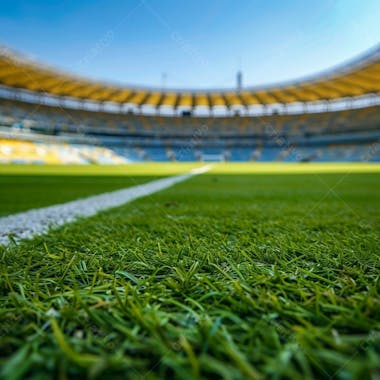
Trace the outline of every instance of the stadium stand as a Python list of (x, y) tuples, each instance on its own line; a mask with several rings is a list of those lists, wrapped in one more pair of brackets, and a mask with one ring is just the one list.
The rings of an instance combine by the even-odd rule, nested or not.
[(60, 97), (67, 97), (98, 102), (112, 102), (118, 104), (131, 104), (139, 107), (147, 105), (157, 108), (163, 106), (176, 108), (212, 107), (221, 106), (229, 107), (240, 106), (245, 107), (260, 104), (285, 104), (295, 102), (309, 102), (354, 97), (378, 93), (380, 89), (379, 74), (380, 45), (375, 47), (359, 57), (332, 70), (316, 75), (280, 85), (266, 86), (252, 88), (221, 90), (210, 90), (198, 91), (190, 90), (176, 91), (172, 90), (166, 91), (133, 87), (117, 86), (107, 83), (96, 82), (89, 79), (81, 78), (42, 65), (6, 48), (0, 49), (0, 84), (13, 88), (19, 88), (38, 93), (47, 93)]
[[(366, 149), (380, 139), (380, 106), (375, 106), (358, 109), (297, 115), (281, 115), (225, 118), (195, 117), (179, 129), (180, 117), (146, 116), (129, 114), (101, 113), (78, 110), (67, 110), (44, 105), (37, 106), (32, 104), (7, 100), (0, 100), (0, 133), (10, 133), (12, 139), (26, 133), (29, 140), (38, 143), (41, 151), (41, 136), (51, 137), (56, 142), (57, 138), (72, 145), (45, 145), (44, 151), (48, 152), (45, 160), (37, 153), (20, 157), (20, 161), (79, 163), (91, 162), (108, 164), (135, 161), (198, 161), (319, 161), (340, 160), (344, 161), (363, 160)], [(2, 139), (2, 151), (8, 151), (8, 146), (20, 154), (13, 142), (6, 146)], [(6, 156), (2, 153), (2, 161), (6, 160)], [(370, 160), (378, 160), (376, 155)]]
[[(146, 161), (267, 161), (303, 162), (318, 161), (379, 161), (380, 121), (380, 106), (378, 100), (380, 89), (380, 46), (369, 53), (335, 70), (289, 84), (238, 91), (159, 92), (145, 89), (115, 87), (105, 84), (82, 80), (39, 65), (13, 53), (0, 51), (0, 129), (0, 162), (69, 163), (92, 163), (111, 164)], [(276, 103), (283, 107), (285, 112), (279, 113), (275, 110), (257, 115), (248, 112), (250, 106), (258, 104), (264, 107)], [(157, 112), (151, 115), (121, 108), (124, 103), (140, 107), (148, 105), (155, 107)], [(182, 115), (160, 115), (157, 110), (162, 106), (171, 106), (176, 112), (181, 106), (189, 109)], [(350, 107), (329, 110), (329, 102), (341, 99)], [(199, 106), (209, 107), (210, 113), (204, 116), (194, 116), (191, 111)], [(303, 105), (302, 112), (286, 112), (287, 105), (297, 102)], [(213, 116), (212, 109), (225, 106), (231, 114)], [(307, 109), (309, 103), (316, 101), (325, 106), (321, 109), (312, 111)], [(349, 105), (358, 97), (366, 97), (367, 101), (359, 107)], [(243, 116), (236, 112), (231, 116), (233, 106), (243, 107), (247, 111)], [(103, 107), (108, 101), (121, 107), (112, 111)], [(98, 102), (98, 107), (93, 109), (83, 106), (86, 101)], [(65, 102), (67, 96), (77, 104), (70, 108)], [(45, 96), (54, 103), (44, 103)], [(19, 96), (26, 91), (29, 98)]]
[(105, 148), (86, 145), (53, 144), (7, 139), (0, 139), (0, 163), (11, 163), (20, 164), (24, 163), (35, 164), (87, 164), (91, 163), (100, 164), (121, 164), (129, 162), (126, 158), (118, 155), (112, 150)]

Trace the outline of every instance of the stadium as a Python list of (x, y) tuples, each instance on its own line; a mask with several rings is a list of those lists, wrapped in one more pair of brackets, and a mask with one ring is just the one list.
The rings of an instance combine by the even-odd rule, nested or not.
[[(234, 83), (223, 87), (204, 86), (201, 79), (192, 87), (166, 86), (167, 74), (162, 75), (162, 86), (125, 84), (114, 67), (116, 80), (93, 77), (97, 58), (115, 39), (120, 23), (107, 32), (89, 53), (83, 53), (80, 72), (33, 57), (15, 40), (14, 47), (6, 41), (0, 48), (0, 300), (0, 379), (100, 378), (111, 379), (377, 379), (380, 375), (380, 51), (379, 42), (313, 73), (283, 80), (245, 85), (245, 71), (239, 68), (234, 72)], [(183, 54), (197, 79), (204, 59), (177, 31), (171, 32), (171, 42)], [(156, 2), (141, 1), (130, 11), (150, 14), (163, 30), (170, 29), (165, 13)], [(6, 24), (24, 28), (5, 5)], [(182, 7), (171, 2), (174, 23)], [(143, 36), (135, 44), (136, 51), (150, 39)], [(135, 59), (144, 76), (146, 68), (137, 53)], [(250, 5), (241, 3), (241, 13)], [(60, 28), (50, 26), (52, 33)]]
[[(50, 163), (93, 163), (114, 164), (145, 161), (189, 161), (257, 161), (308, 162), (343, 161), (378, 161), (380, 157), (379, 149), (367, 155), (379, 138), (380, 109), (378, 100), (380, 47), (376, 46), (361, 57), (320, 75), (277, 86), (241, 89), (238, 82), (236, 89), (216, 91), (169, 92), (138, 88), (127, 88), (91, 82), (39, 66), (4, 49), (1, 58), (1, 82), (6, 100), (1, 100), (3, 146), (0, 158), (1, 162)], [(170, 107), (172, 116), (160, 116), (160, 109)], [(141, 113), (143, 107), (153, 109), (154, 114), (148, 115)], [(191, 116), (198, 110), (206, 109), (206, 116)], [(67, 111), (67, 103), (76, 108)], [(40, 105), (37, 112), (34, 104)], [(219, 115), (212, 115), (219, 110)]]

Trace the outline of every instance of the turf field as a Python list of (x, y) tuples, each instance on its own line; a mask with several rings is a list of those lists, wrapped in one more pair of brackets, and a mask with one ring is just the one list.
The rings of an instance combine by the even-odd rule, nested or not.
[(52, 165), (44, 166), (22, 165), (18, 166), (10, 165), (0, 165), (0, 217), (29, 209), (42, 207), (119, 189), (140, 184), (156, 179), (161, 176), (174, 175), (201, 165), (197, 164), (168, 165), (157, 164), (151, 165), (105, 166), (56, 166)]
[[(104, 378), (257, 379), (262, 378), (375, 379), (380, 376), (380, 266), (379, 257), (380, 235), (380, 167), (375, 165), (233, 165), (219, 164), (211, 171), (153, 195), (60, 228), (36, 239), (0, 249), (0, 365), (2, 378)], [(65, 168), (69, 181), (64, 181), (50, 167), (38, 168), (34, 176), (24, 167), (3, 167), (2, 184), (10, 178), (25, 184), (23, 191), (40, 186), (39, 177), (47, 178), (40, 192), (49, 194), (49, 202), (56, 202), (48, 181), (64, 186), (71, 199), (91, 193), (78, 185), (84, 177), (95, 183), (93, 193), (121, 187), (190, 169), (180, 165), (133, 165), (105, 171), (104, 167)], [(6, 194), (9, 203), (17, 205), (20, 195), (16, 190)], [(32, 193), (29, 205), (38, 208), (40, 204)]]

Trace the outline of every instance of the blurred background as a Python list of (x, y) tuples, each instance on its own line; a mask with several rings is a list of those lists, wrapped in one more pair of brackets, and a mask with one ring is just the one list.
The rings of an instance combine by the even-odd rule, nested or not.
[(380, 76), (379, 13), (377, 1), (338, 1), (324, 0), (312, 5), (301, 1), (281, 2), (212, 0), (207, 2), (139, 1), (1, 1), (0, 62), (0, 163), (71, 164), (119, 164), (150, 161), (200, 161), (301, 162), (380, 161)]

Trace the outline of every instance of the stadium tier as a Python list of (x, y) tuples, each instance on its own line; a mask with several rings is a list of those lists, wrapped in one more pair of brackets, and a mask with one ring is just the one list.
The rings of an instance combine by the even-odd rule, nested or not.
[[(195, 117), (151, 116), (128, 113), (124, 114), (70, 109), (10, 100), (0, 100), (0, 153), (0, 162), (92, 163), (113, 164), (138, 161), (273, 161), (298, 162), (321, 161), (379, 161), (380, 153), (377, 149), (373, 149), (380, 137), (380, 106), (373, 106), (357, 109), (329, 112), (257, 116), (213, 117)], [(25, 141), (16, 144), (15, 139)]]
[(380, 46), (374, 48), (357, 58), (331, 70), (312, 76), (281, 84), (255, 87), (245, 87), (240, 89), (206, 90), (196, 90), (192, 89), (180, 90), (175, 89), (164, 91), (160, 89), (124, 86), (100, 82), (66, 73), (31, 60), (22, 55), (5, 48), (0, 49), (0, 84), (12, 88), (28, 90), (40, 94), (49, 94), (54, 96), (71, 98), (96, 102), (112, 102), (118, 104), (129, 104), (139, 107), (147, 105), (157, 108), (164, 106), (176, 109), (202, 107), (210, 108), (223, 106), (228, 108), (237, 106), (248, 107), (256, 105), (283, 104), (295, 102), (313, 102), (377, 94), (380, 90), (379, 72)]
[[(226, 90), (159, 90), (116, 86), (76, 77), (31, 61), (6, 49), (0, 49), (0, 134), (1, 142), (0, 161), (7, 162), (117, 163), (148, 161), (268, 161), (302, 162), (323, 161), (379, 161), (380, 117), (379, 93), (380, 89), (380, 45), (351, 62), (317, 75), (288, 83), (257, 88), (242, 88)], [(29, 144), (29, 149), (18, 149), (14, 140), (24, 141), (18, 145)], [(161, 107), (171, 108), (172, 113), (161, 114)], [(223, 107), (225, 113), (214, 113)], [(144, 107), (150, 107), (152, 112), (146, 112)], [(207, 112), (196, 113), (203, 107)]]
[(118, 155), (110, 149), (85, 145), (81, 145), (38, 143), (27, 141), (7, 139), (0, 139), (0, 163), (38, 164), (121, 164), (129, 162), (126, 158)]

